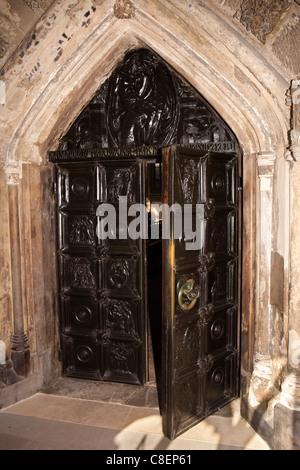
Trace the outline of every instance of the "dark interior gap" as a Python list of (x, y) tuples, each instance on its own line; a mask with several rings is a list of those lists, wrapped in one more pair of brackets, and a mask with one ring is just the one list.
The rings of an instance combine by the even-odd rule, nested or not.
[(161, 409), (161, 386), (162, 364), (162, 262), (161, 215), (157, 214), (158, 218), (155, 222), (156, 226), (156, 231), (159, 235), (158, 239), (151, 238), (151, 226), (154, 222), (151, 218), (151, 209), (154, 204), (162, 205), (162, 174), (161, 163), (159, 159), (154, 163), (150, 163), (146, 165), (146, 201), (148, 213), (148, 229), (147, 252), (147, 279), (149, 330), (149, 346), (148, 350), (149, 358), (149, 381), (153, 382), (154, 379), (157, 390), (159, 404)]

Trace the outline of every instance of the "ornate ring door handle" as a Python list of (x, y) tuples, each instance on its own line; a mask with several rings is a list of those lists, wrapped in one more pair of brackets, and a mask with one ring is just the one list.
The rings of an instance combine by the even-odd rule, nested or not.
[(200, 289), (193, 279), (189, 279), (180, 287), (178, 295), (178, 303), (181, 309), (187, 311), (192, 309), (195, 305), (200, 295)]

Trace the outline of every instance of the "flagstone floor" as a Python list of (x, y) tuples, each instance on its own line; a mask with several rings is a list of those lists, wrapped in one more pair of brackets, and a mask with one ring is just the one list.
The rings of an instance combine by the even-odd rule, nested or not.
[(33, 396), (0, 411), (0, 450), (147, 450), (269, 450), (268, 446), (238, 414), (238, 403), (233, 403), (194, 427), (173, 441), (163, 437), (161, 418), (157, 401), (157, 392), (155, 387), (138, 387), (119, 384), (105, 384), (67, 379), (62, 379), (52, 386)]

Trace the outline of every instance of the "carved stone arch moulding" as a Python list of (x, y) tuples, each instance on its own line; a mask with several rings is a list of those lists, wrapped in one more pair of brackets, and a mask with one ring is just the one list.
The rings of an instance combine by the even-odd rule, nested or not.
[[(235, 133), (246, 155), (274, 148), (285, 139), (287, 128), (284, 111), (279, 98), (285, 94), (287, 87), (285, 74), (276, 69), (247, 40), (234, 25), (228, 23), (220, 12), (208, 4), (197, 3), (197, 8), (182, 10), (175, 32), (167, 13), (172, 7), (172, 2), (168, 0), (158, 3), (155, 10), (150, 14), (151, 2), (134, 1), (134, 12), (129, 21), (121, 19), (114, 14), (111, 0), (104, 0), (98, 3), (86, 25), (86, 2), (81, 2), (76, 8), (76, 22), (71, 3), (53, 2), (48, 11), (52, 26), (45, 29), (42, 19), (36, 24), (36, 31), (43, 30), (43, 35), (29, 51), (24, 54), (26, 43), (19, 45), (21, 53), (11, 57), (2, 71), (1, 79), (6, 87), (6, 106), (0, 118), (0, 122), (6, 129), (0, 138), (3, 159), (7, 164), (21, 162), (39, 164), (47, 161), (47, 151), (57, 149), (59, 140), (96, 91), (103, 78), (109, 76), (126, 51), (135, 47), (148, 47), (154, 50), (191, 83), (221, 115)], [(230, 48), (224, 44), (224, 33), (229, 39)], [(250, 63), (257, 63), (255, 69), (249, 69)], [(80, 14), (85, 20), (85, 27), (79, 19)], [(71, 18), (67, 27), (65, 23), (66, 17)], [(270, 91), (270, 76), (274, 85)], [(187, 24), (191, 25), (188, 29), (183, 26)]]

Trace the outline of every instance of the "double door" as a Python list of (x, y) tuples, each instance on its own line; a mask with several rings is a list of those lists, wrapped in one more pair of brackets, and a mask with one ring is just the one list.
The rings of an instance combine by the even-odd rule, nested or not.
[[(63, 374), (72, 377), (144, 385), (148, 380), (149, 318), (161, 317), (161, 358), (162, 410), (164, 434), (170, 438), (174, 438), (236, 397), (238, 393), (239, 349), (239, 235), (238, 158), (231, 154), (211, 153), (173, 146), (163, 149), (158, 160), (135, 157), (121, 158), (99, 158), (94, 161), (67, 162), (56, 164), (57, 211), (57, 240), (61, 354)], [(161, 280), (161, 292), (154, 292), (148, 279), (147, 262), (149, 247), (154, 238), (161, 246), (161, 257), (156, 263), (162, 263)], [(149, 176), (153, 169), (160, 179), (161, 191), (149, 191)], [(161, 295), (161, 307), (151, 311), (152, 299)]]

